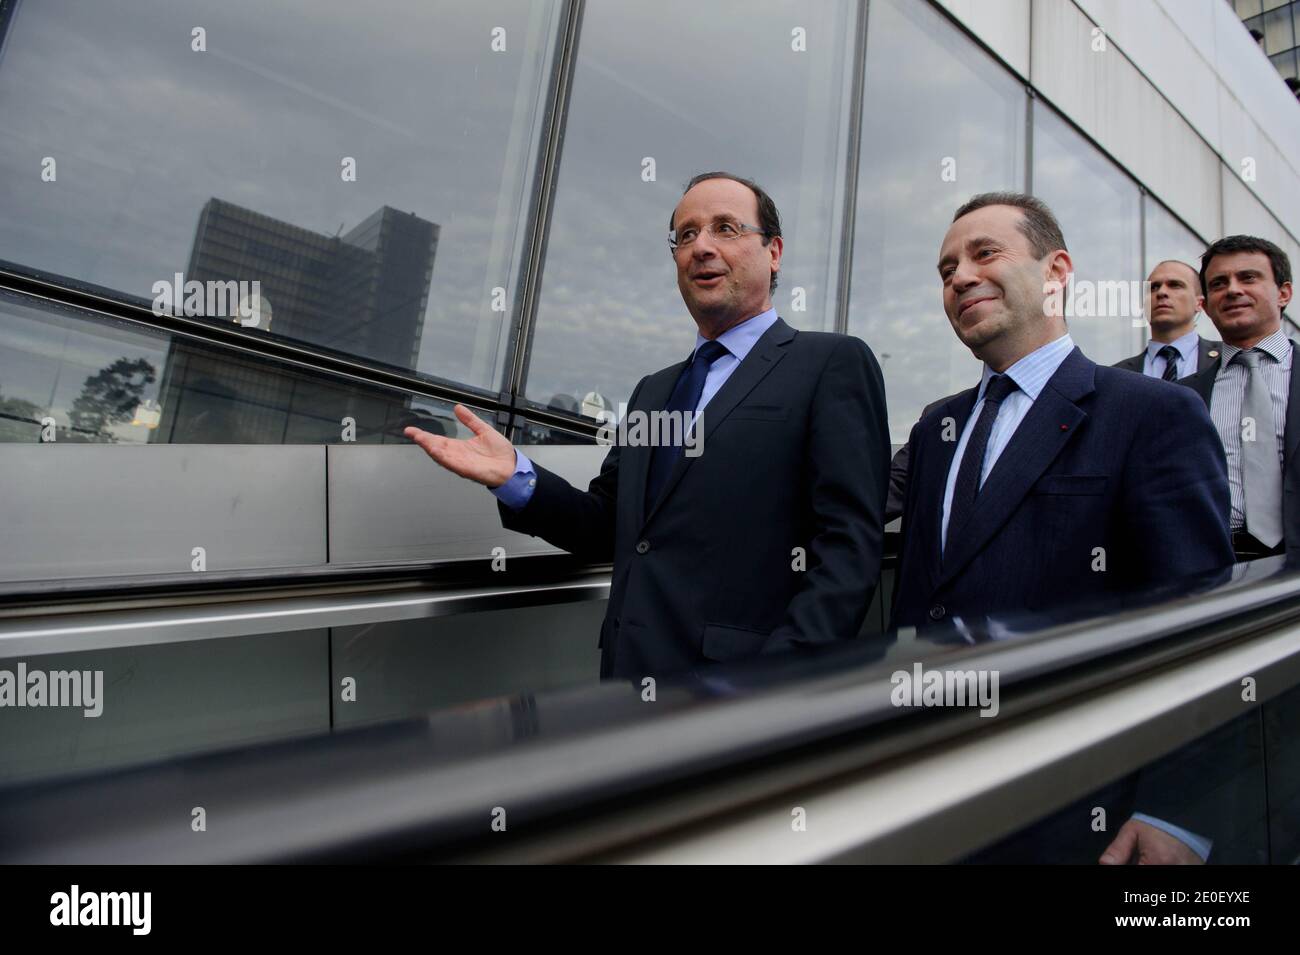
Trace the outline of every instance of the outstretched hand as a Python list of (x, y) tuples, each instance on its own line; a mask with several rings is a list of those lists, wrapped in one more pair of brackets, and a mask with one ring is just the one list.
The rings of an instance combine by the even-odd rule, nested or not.
[(421, 447), (437, 463), (456, 474), (492, 488), (498, 487), (508, 481), (515, 471), (516, 463), (515, 450), (508, 439), (462, 405), (458, 404), (453, 408), (457, 419), (474, 434), (470, 439), (455, 439), (432, 434), (416, 427), (406, 427), (403, 433)]

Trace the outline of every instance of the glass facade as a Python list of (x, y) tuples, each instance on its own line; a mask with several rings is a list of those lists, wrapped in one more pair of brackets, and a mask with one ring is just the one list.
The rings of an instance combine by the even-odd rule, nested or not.
[[(1137, 325), (1131, 290), (1126, 304), (1109, 292), (1141, 279), (1141, 196), (1137, 184), (1050, 108), (1036, 104), (1034, 112), (1032, 191), (1052, 208), (1060, 223), (1074, 267), (1074, 292), (1066, 297), (1066, 315), (1072, 340), (1096, 363), (1111, 364), (1137, 352), (1142, 344), (1140, 321)], [(1087, 303), (1085, 288), (1091, 291), (1091, 307)]]
[(669, 217), (691, 175), (723, 168), (754, 179), (774, 197), (781, 214), (786, 250), (773, 303), (790, 324), (804, 329), (833, 330), (837, 304), (846, 150), (857, 3), (840, 0), (812, 5), (789, 0), (756, 4), (735, 0), (702, 5), (686, 0), (650, 4), (591, 3), (585, 11), (527, 376), (526, 394), (532, 404), (591, 417), (626, 400), (642, 375), (686, 358), (694, 344), (695, 327), (677, 291), (675, 266), (666, 243)]
[[(979, 382), (980, 364), (952, 333), (942, 305), (942, 285), (936, 270), (939, 246), (957, 208), (975, 193), (998, 190), (1024, 191), (1026, 100), (1024, 89), (1005, 69), (959, 34), (933, 9), (903, 0), (883, 0), (870, 5), (861, 145), (848, 331), (872, 345), (885, 376), (892, 442), (902, 444), (926, 404)], [(952, 122), (934, 121), (960, 99), (965, 105)]]
[[(955, 208), (979, 191), (1032, 189), (1058, 213), (1080, 281), (1138, 283), (1155, 260), (1194, 257), (1205, 242), (1161, 205), (1161, 182), (1139, 184), (933, 3), (916, 0), (685, 3), (377, 0), (363, 8), (328, 0), (305, 11), (250, 2), (6, 3), (0, 59), (0, 198), (0, 285), (11, 289), (0, 302), (0, 442), (41, 442), (50, 419), (59, 443), (402, 444), (405, 424), (462, 435), (450, 405), (466, 400), (522, 445), (592, 445), (596, 419), (613, 414), (642, 377), (686, 356), (695, 334), (665, 241), (669, 217), (690, 175), (718, 167), (754, 177), (773, 195), (783, 218), (785, 251), (774, 304), (799, 329), (849, 332), (870, 344), (886, 377), (892, 442), (901, 443), (926, 404), (975, 383), (980, 366), (947, 327), (933, 258)], [(1090, 358), (1107, 364), (1137, 352), (1146, 331), (1128, 315), (1071, 314), (1070, 331)], [(1225, 231), (1259, 231), (1296, 248), (1274, 216), (1233, 176), (1224, 177)], [(1292, 5), (1263, 6), (1242, 16), (1293, 15)], [(40, 302), (19, 293), (40, 281)], [(77, 310), (88, 294), (106, 306)]]
[[(338, 2), (276, 7), (249, 0), (215, 4), (191, 0), (112, 0), (100, 4), (55, 0), (20, 4), (12, 14), (0, 69), (0, 167), (5, 215), (0, 218), (0, 260), (164, 309), (183, 304), (189, 314), (284, 338), (491, 392), (497, 391), (519, 284), (520, 262), (560, 5), (558, 0), (502, 0), (468, 5), (451, 0), (390, 0), (360, 5)], [(184, 299), (177, 283), (237, 283), (242, 298), (260, 283), (256, 323), (237, 310), (238, 300)]]

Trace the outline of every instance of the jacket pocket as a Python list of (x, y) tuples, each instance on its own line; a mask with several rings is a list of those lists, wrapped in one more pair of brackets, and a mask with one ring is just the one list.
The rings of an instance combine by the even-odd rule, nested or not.
[(716, 624), (706, 624), (703, 631), (702, 653), (707, 659), (720, 662), (756, 656), (760, 653), (771, 632)]

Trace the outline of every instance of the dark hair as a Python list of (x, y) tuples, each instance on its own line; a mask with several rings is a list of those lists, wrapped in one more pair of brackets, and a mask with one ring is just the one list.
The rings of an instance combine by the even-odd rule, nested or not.
[(1265, 254), (1269, 260), (1275, 283), (1280, 286), (1291, 281), (1291, 270), (1288, 257), (1278, 246), (1266, 239), (1247, 235), (1234, 235), (1218, 239), (1208, 247), (1202, 255), (1199, 275), (1203, 294), (1208, 295), (1206, 280), (1208, 266), (1214, 257), (1227, 254), (1256, 252)]
[[(758, 206), (758, 225), (763, 235), (762, 244), (766, 247), (772, 238), (782, 236), (779, 213), (774, 202), (765, 190), (752, 180), (723, 171), (713, 171), (694, 175), (683, 190), (683, 196), (699, 183), (715, 179), (727, 179), (744, 185), (755, 194)], [(777, 289), (777, 273), (773, 273), (769, 284), (769, 294)], [(674, 229), (675, 209), (670, 215), (669, 230)]]
[(953, 217), (953, 222), (972, 212), (989, 206), (1002, 205), (1018, 208), (1022, 213), (1019, 229), (1029, 242), (1030, 249), (1036, 258), (1041, 259), (1054, 251), (1067, 249), (1060, 225), (1049, 207), (1039, 199), (1026, 194), (1010, 192), (990, 192), (977, 195), (960, 207)]

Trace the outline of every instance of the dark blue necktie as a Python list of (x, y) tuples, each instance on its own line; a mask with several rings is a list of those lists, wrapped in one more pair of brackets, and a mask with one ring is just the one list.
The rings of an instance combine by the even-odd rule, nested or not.
[(971, 516), (979, 490), (980, 478), (991, 432), (1002, 401), (1019, 387), (1014, 381), (1004, 375), (995, 375), (989, 379), (985, 392), (983, 405), (964, 452), (957, 476), (949, 515), (946, 550)]
[(1158, 351), (1157, 356), (1165, 358), (1166, 365), (1161, 378), (1166, 381), (1176, 381), (1178, 378), (1178, 362), (1181, 355), (1173, 345), (1166, 345)]
[[(709, 369), (715, 360), (728, 353), (726, 347), (715, 341), (707, 341), (698, 348), (689, 364), (681, 373), (664, 411), (682, 413), (683, 423), (692, 416), (702, 394)], [(679, 445), (654, 447), (647, 481), (645, 505), (647, 513), (657, 501), (675, 464), (683, 455), (683, 447)], [(687, 436), (683, 430), (683, 439)]]

